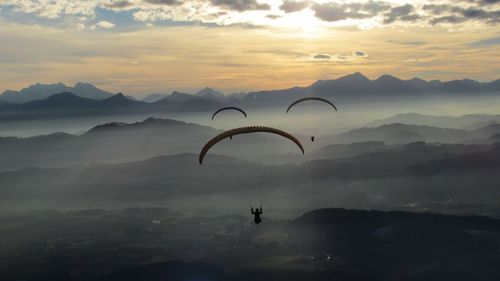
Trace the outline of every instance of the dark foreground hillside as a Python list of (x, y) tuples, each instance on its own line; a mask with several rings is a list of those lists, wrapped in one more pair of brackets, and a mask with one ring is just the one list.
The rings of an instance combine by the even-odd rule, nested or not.
[(251, 223), (250, 217), (229, 215), (213, 217), (196, 217), (184, 215), (164, 208), (134, 208), (122, 210), (108, 211), (98, 209), (62, 212), (47, 211), (5, 216), (1, 217), (0, 249), (0, 280), (146, 280), (171, 280), (182, 281), (205, 280), (339, 280), (343, 281), (366, 280), (499, 280), (500, 244), (500, 221), (486, 217), (445, 215), (422, 213), (367, 211), (339, 209), (323, 209), (310, 212), (291, 220), (278, 220), (265, 217), (263, 223), (257, 226)]

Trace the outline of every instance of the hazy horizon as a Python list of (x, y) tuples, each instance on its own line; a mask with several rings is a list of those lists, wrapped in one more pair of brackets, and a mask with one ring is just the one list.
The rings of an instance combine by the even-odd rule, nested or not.
[[(373, 81), (385, 75), (389, 75), (400, 79), (402, 79), (395, 74), (387, 73), (383, 73), (377, 76), (371, 77), (366, 76), (365, 74), (358, 71), (353, 72), (331, 77), (327, 79), (313, 79), (310, 83), (301, 85), (293, 84), (279, 88), (261, 88), (243, 89), (228, 91), (219, 91), (219, 89), (206, 85), (199, 88), (177, 89), (171, 89), (162, 91), (152, 92), (130, 93), (125, 89), (114, 91), (116, 93), (122, 93), (131, 96), (140, 100), (150, 95), (160, 94), (161, 95), (168, 95), (174, 92), (184, 93), (194, 95), (205, 89), (212, 89), (227, 96), (234, 94), (247, 94), (252, 92), (267, 91), (280, 90), (298, 87), (305, 87), (310, 86), (316, 82), (322, 80), (333, 80), (358, 73), (360, 73), (364, 76)], [(87, 81), (77, 81), (72, 84), (62, 81), (34, 81), (25, 85), (20, 88), (4, 89), (0, 92), (11, 91), (20, 91), (31, 86), (35, 86), (39, 84), (44, 85), (53, 85), (61, 83), (67, 86), (71, 87), (81, 83), (88, 83), (97, 86)], [(402, 80), (410, 80), (415, 78), (427, 81), (439, 80), (442, 82), (446, 82), (466, 79), (470, 79), (470, 77), (461, 77), (448, 80), (441, 80), (436, 77), (429, 77), (425, 79), (417, 76), (413, 76)], [(500, 80), (500, 76), (489, 80), (476, 80), (479, 82), (486, 83)], [(108, 91), (108, 89), (99, 87), (101, 90)]]

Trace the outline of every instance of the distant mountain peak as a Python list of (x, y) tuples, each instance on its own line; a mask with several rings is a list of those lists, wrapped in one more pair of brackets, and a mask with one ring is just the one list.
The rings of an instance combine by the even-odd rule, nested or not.
[[(112, 131), (118, 130), (139, 129), (143, 128), (160, 127), (183, 126), (191, 126), (194, 124), (183, 122), (185, 121), (180, 121), (172, 119), (166, 119), (150, 117), (140, 122), (131, 123), (117, 122), (111, 122), (96, 126), (89, 130), (87, 133), (105, 132), (107, 131), (114, 130)], [(203, 127), (203, 126), (196, 125), (196, 126)]]
[(104, 102), (102, 103), (118, 106), (126, 106), (139, 105), (144, 103), (137, 101), (131, 99), (127, 97), (122, 93), (118, 93), (101, 101)]
[(339, 78), (336, 80), (342, 80), (359, 81), (371, 81), (371, 80), (360, 72), (356, 72)]
[(187, 122), (171, 119), (166, 119), (150, 117), (141, 122), (134, 123), (134, 125), (165, 125), (169, 126), (174, 125), (185, 125), (189, 123), (185, 123)]
[(214, 91), (214, 89), (209, 87), (206, 87), (200, 90), (201, 91)]
[(92, 89), (96, 89), (98, 88), (94, 85), (89, 83), (83, 82), (77, 82), (74, 86), (75, 90), (77, 88), (85, 88)]
[(383, 74), (385, 75), (382, 75), (375, 80), (376, 81), (385, 81), (389, 82), (394, 81), (402, 81), (402, 80), (398, 78), (388, 74)]
[(202, 97), (212, 97), (223, 98), (226, 96), (222, 93), (217, 91), (212, 88), (208, 87), (205, 87), (196, 93), (197, 96)]
[(424, 82), (426, 82), (426, 81), (420, 78), (416, 77), (413, 78), (408, 81)]
[(202, 89), (197, 92), (197, 95), (209, 92), (216, 92), (213, 88), (207, 87), (206, 87)]
[(112, 101), (121, 100), (128, 100), (122, 93), (118, 93), (114, 95), (105, 99), (105, 101), (109, 101), (114, 100)]

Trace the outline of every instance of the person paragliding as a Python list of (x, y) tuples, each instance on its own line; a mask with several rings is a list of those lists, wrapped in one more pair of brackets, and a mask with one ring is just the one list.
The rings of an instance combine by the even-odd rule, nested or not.
[(262, 207), (261, 205), (260, 208), (256, 208), (255, 211), (252, 206), (251, 208), (251, 212), (254, 216), (254, 220), (255, 224), (259, 224), (262, 220), (261, 221), (260, 215), (263, 214)]
[[(226, 138), (230, 138), (235, 135), (247, 134), (252, 133), (269, 133), (281, 136), (288, 139), (297, 145), (302, 153), (304, 155), (304, 150), (303, 146), (297, 138), (290, 134), (284, 131), (270, 127), (260, 126), (253, 126), (249, 127), (244, 127), (232, 129), (224, 132), (216, 136), (206, 143), (200, 152), (198, 160), (201, 166), (205, 157), (210, 148), (219, 142)], [(261, 223), (262, 219), (261, 218), (263, 211), (261, 205), (260, 207), (255, 209), (251, 206), (251, 212), (254, 216), (254, 222), (257, 224)]]
[[(308, 101), (318, 101), (329, 104), (331, 106), (337, 111), (337, 107), (331, 102), (328, 100), (318, 97), (304, 97), (306, 98), (302, 98), (295, 101), (291, 104), (289, 106), (286, 111), (288, 113), (292, 107), (293, 107), (297, 104)], [(310, 135), (311, 142), (313, 142), (315, 141), (315, 137), (313, 134), (311, 137)]]
[[(246, 119), (247, 117), (247, 116), (246, 112), (242, 109), (237, 107), (233, 107), (229, 106), (230, 107), (225, 107), (221, 108), (214, 112), (212, 116), (212, 120), (214, 120), (215, 117), (218, 113), (229, 110), (238, 111), (243, 114)], [(229, 136), (229, 139), (232, 140), (232, 136)]]

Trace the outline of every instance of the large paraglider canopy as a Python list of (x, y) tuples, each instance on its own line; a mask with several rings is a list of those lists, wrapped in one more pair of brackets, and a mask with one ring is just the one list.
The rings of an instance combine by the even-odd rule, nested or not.
[(226, 138), (236, 135), (261, 132), (274, 134), (279, 135), (290, 140), (296, 144), (304, 155), (304, 149), (302, 145), (299, 140), (292, 135), (284, 131), (270, 127), (260, 126), (253, 126), (249, 127), (244, 127), (232, 129), (224, 132), (218, 135), (206, 143), (202, 149), (199, 155), (199, 163), (202, 164), (204, 158), (209, 149), (220, 141)]
[(295, 101), (288, 107), (286, 112), (288, 113), (291, 108), (297, 104), (300, 103), (307, 101), (320, 101), (326, 103), (330, 105), (337, 111), (337, 107), (331, 102), (328, 100), (318, 97), (307, 97)]
[(220, 112), (228, 110), (233, 110), (241, 112), (245, 117), (246, 119), (247, 115), (246, 112), (240, 108), (236, 107), (226, 107), (222, 108), (216, 111), (212, 116), (212, 121), (216, 115)]

